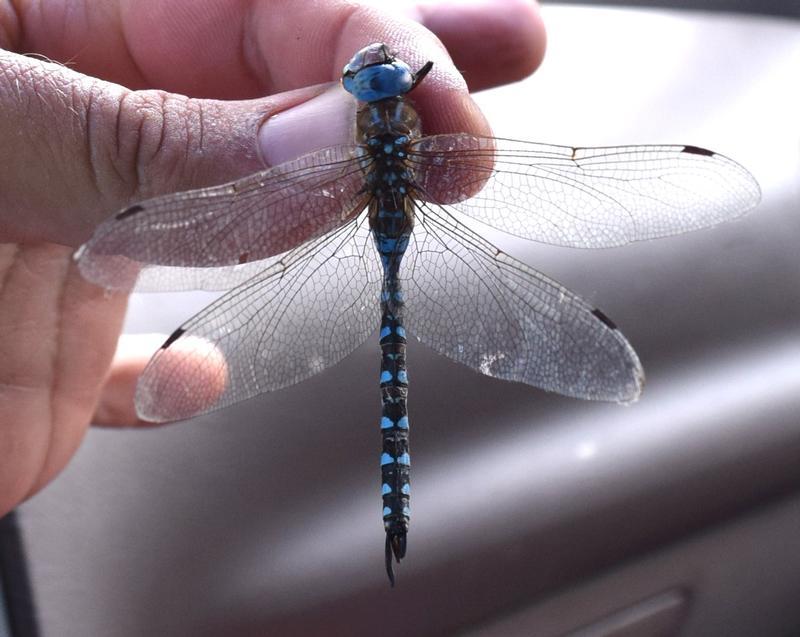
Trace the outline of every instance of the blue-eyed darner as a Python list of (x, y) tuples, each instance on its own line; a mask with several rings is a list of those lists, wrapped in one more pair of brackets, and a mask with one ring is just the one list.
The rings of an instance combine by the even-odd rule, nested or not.
[[(604, 314), (558, 284), (495, 248), (462, 222), (465, 216), (522, 238), (570, 247), (601, 248), (703, 228), (739, 216), (757, 204), (760, 190), (751, 175), (735, 162), (705, 149), (681, 145), (574, 148), (460, 134), (423, 137), (418, 116), (404, 96), (423, 80), (431, 65), (414, 72), (379, 43), (360, 50), (344, 68), (343, 84), (359, 101), (356, 142), (352, 145), (325, 149), (228, 184), (155, 198), (129, 207), (101, 225), (76, 255), (84, 277), (110, 288), (147, 290), (232, 289), (176, 330), (154, 356), (139, 381), (135, 406), (144, 420), (161, 421), (187, 418), (298, 382), (343, 359), (380, 325), (383, 452), (381, 462), (387, 572), (393, 582), (391, 560), (404, 558), (409, 519), (409, 468), (405, 329), (441, 353), (482, 373), (581, 398), (626, 402), (637, 399), (645, 378), (634, 350)], [(220, 380), (188, 386), (176, 369), (188, 364), (205, 366), (199, 378)]]

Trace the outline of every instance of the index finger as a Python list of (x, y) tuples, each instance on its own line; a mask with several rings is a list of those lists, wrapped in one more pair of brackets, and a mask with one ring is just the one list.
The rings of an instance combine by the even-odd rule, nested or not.
[[(342, 66), (355, 51), (374, 41), (384, 41), (416, 69), (431, 59), (435, 69), (412, 95), (427, 134), (454, 132), (487, 134), (490, 128), (467, 92), (467, 85), (437, 36), (411, 20), (337, 0), (310, 3), (281, 0), (188, 0), (91, 3), (87, 0), (55, 0), (45, 3), (17, 3), (19, 15), (11, 14), (8, 4), (0, 5), (0, 45), (40, 53), (69, 64), (61, 67), (0, 50), (0, 101), (4, 115), (0, 124), (6, 143), (0, 153), (8, 168), (0, 176), (0, 233), (6, 241), (53, 241), (75, 246), (87, 239), (96, 223), (133, 202), (163, 194), (225, 183), (327, 145), (352, 143), (352, 129), (345, 125), (354, 112), (352, 99), (340, 89), (321, 96), (324, 86), (286, 90), (320, 81), (338, 81)], [(495, 76), (505, 81), (539, 62), (535, 49), (544, 45), (540, 21), (508, 18), (535, 13), (532, 3), (522, 0), (500, 2), (469, 3), (471, 15), (492, 14), (495, 18), (458, 25), (466, 13), (451, 2), (419, 15), (437, 26), (446, 44), (463, 52), (467, 46), (486, 55), (474, 57), (463, 69), (481, 85)], [(259, 100), (202, 99), (256, 95), (271, 91), (281, 91)], [(531, 49), (528, 35), (542, 35)], [(159, 87), (158, 92), (120, 87)]]
[(75, 70), (134, 89), (156, 88), (193, 97), (224, 99), (249, 99), (339, 79), (340, 69), (355, 51), (372, 42), (386, 42), (414, 67), (432, 59), (434, 71), (414, 97), (428, 115), (426, 119), (432, 131), (486, 132), (472, 105), (457, 94), (520, 79), (537, 67), (544, 52), (544, 30), (533, 0), (430, 3), (395, 3), (402, 8), (392, 16), (375, 8), (338, 0), (311, 3), (288, 0), (263, 0), (245, 3), (238, 0), (145, 0), (98, 3), (87, 0), (54, 0), (46, 3), (17, 3), (16, 13), (0, 12), (0, 43), (7, 49), (38, 53), (67, 64)]

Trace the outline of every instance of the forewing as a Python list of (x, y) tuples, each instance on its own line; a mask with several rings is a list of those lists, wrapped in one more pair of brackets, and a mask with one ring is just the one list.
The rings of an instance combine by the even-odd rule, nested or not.
[(135, 283), (138, 290), (226, 289), (253, 275), (257, 269), (247, 265), (287, 251), (305, 241), (322, 235), (356, 216), (366, 205), (366, 195), (362, 192), (363, 175), (353, 154), (353, 147), (343, 146), (324, 149), (227, 184), (157, 197), (131, 206), (100, 225), (91, 238), (76, 254), (81, 273), (89, 280), (109, 288), (131, 290)]
[(457, 134), (423, 137), (410, 152), (420, 198), (440, 204), (451, 204), (462, 213), (515, 236), (561, 246), (599, 248), (677, 234), (714, 225), (742, 215), (756, 205), (761, 197), (757, 182), (742, 166), (718, 153), (687, 145), (655, 145), (578, 148)]
[(418, 218), (402, 267), (408, 329), (422, 341), (440, 353), (483, 374), (536, 386), (546, 390), (579, 398), (625, 402), (636, 400), (645, 379), (637, 355), (624, 337), (605, 315), (562, 286), (500, 251), (444, 211), (421, 203)]
[[(140, 378), (135, 399), (139, 416), (150, 421), (179, 420), (227, 406), (259, 394), (296, 383), (336, 363), (357, 347), (379, 324), (379, 297), (381, 285), (381, 265), (371, 241), (367, 222), (364, 214), (344, 226), (287, 254), (267, 270), (221, 297), (179, 328), (153, 357)], [(193, 376), (205, 383), (187, 381)]]

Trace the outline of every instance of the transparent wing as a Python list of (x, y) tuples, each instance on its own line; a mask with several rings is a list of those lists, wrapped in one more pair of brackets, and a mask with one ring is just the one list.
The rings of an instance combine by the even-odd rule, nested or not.
[(524, 238), (557, 245), (585, 248), (609, 247), (708, 227), (744, 214), (758, 203), (761, 196), (757, 182), (741, 165), (719, 154), (693, 146), (660, 145), (578, 148), (457, 134), (423, 137), (410, 153), (421, 198), (441, 204), (451, 204), (462, 213), (505, 232)]
[(324, 234), (360, 213), (366, 204), (366, 194), (362, 193), (363, 177), (352, 147), (344, 146), (324, 149), (228, 184), (167, 195), (144, 201), (127, 208), (99, 226), (92, 237), (76, 254), (81, 273), (89, 280), (109, 288), (143, 290), (227, 289), (253, 275), (257, 269), (241, 266), (287, 251), (307, 240)]
[[(339, 361), (357, 347), (379, 324), (379, 297), (381, 286), (381, 265), (370, 238), (365, 214), (328, 234), (291, 251), (265, 271), (221, 297), (179, 328), (153, 357), (140, 378), (135, 399), (139, 416), (152, 422), (182, 419), (226, 406), (262, 393), (290, 385), (308, 377)], [(186, 366), (208, 381), (186, 383)]]
[(636, 400), (645, 380), (636, 352), (606, 316), (557, 283), (501, 252), (443, 210), (421, 203), (416, 225), (402, 267), (407, 328), (423, 342), (438, 352), (483, 374), (533, 385), (551, 391), (579, 398), (625, 402)]

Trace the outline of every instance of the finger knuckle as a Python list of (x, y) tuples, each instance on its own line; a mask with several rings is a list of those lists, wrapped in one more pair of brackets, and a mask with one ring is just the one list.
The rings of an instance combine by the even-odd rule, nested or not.
[(112, 163), (120, 177), (129, 185), (130, 197), (143, 198), (174, 189), (175, 184), (191, 183), (194, 160), (202, 154), (202, 109), (199, 101), (157, 90), (127, 92), (118, 101), (112, 140), (113, 154)]

